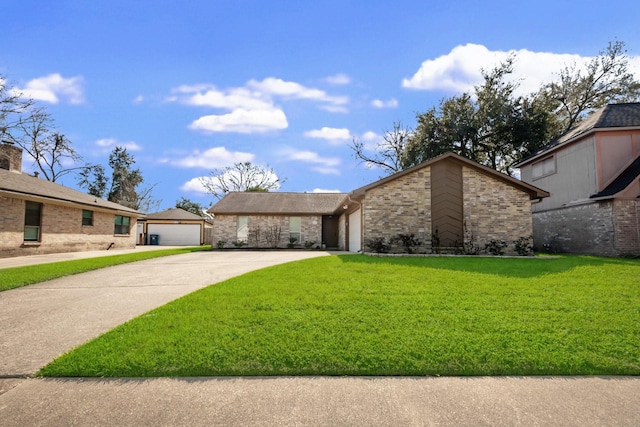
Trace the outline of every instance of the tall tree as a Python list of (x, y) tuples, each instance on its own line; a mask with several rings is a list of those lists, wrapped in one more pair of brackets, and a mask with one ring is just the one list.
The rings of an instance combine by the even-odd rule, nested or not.
[(100, 165), (89, 165), (82, 168), (77, 181), (80, 187), (87, 189), (88, 193), (128, 207), (145, 212), (159, 208), (160, 201), (153, 198), (152, 191), (156, 184), (142, 188), (140, 186), (144, 180), (139, 169), (132, 169), (136, 159), (123, 147), (118, 146), (110, 153), (108, 164), (112, 171), (110, 179), (107, 175), (105, 168)]
[(624, 42), (620, 41), (609, 42), (606, 49), (602, 51), (588, 63), (583, 70), (575, 63), (567, 66), (560, 71), (558, 81), (547, 84), (543, 86), (537, 96), (542, 98), (556, 114), (561, 124), (559, 134), (563, 133), (572, 128), (591, 112), (610, 103), (639, 101), (640, 97), (640, 83), (629, 69), (629, 60)]
[(200, 178), (201, 183), (207, 192), (211, 194), (218, 199), (221, 199), (226, 193), (234, 191), (241, 192), (266, 192), (278, 189), (285, 179), (280, 179), (272, 168), (268, 166), (265, 167), (247, 162), (238, 162), (231, 166), (211, 171), (208, 176)]
[(81, 159), (66, 136), (55, 130), (53, 117), (44, 108), (35, 106), (33, 101), (25, 98), (14, 88), (9, 88), (5, 79), (0, 76), (0, 139), (4, 142), (12, 143), (20, 147), (34, 162), (35, 167), (42, 173), (45, 179), (54, 182), (63, 176), (79, 169), (76, 165)]

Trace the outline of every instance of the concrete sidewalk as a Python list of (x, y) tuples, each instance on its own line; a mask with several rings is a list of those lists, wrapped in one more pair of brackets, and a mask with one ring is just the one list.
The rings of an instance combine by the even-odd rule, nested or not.
[(0, 424), (4, 426), (137, 426), (141, 425), (170, 426), (415, 426), (431, 425), (464, 426), (638, 426), (640, 422), (640, 382), (635, 378), (611, 378), (473, 377), (385, 378), (282, 377), (278, 378), (170, 378), (148, 379), (14, 379), (13, 387), (0, 397)]

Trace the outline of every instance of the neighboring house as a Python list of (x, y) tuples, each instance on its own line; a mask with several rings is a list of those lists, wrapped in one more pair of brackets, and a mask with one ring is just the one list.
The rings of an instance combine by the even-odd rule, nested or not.
[(517, 239), (530, 236), (532, 232), (531, 203), (548, 196), (548, 192), (452, 153), (448, 153), (397, 173), (346, 194), (255, 193), (229, 193), (208, 212), (214, 214), (213, 245), (218, 240), (234, 241), (243, 240), (254, 246), (252, 239), (258, 229), (261, 236), (276, 225), (283, 232), (278, 242), (280, 246), (302, 233), (301, 241), (319, 239), (325, 247), (358, 252), (369, 239), (380, 238), (390, 239), (400, 234), (413, 234), (423, 242), (421, 252), (430, 251), (432, 239), (437, 234), (439, 247), (462, 246), (466, 241), (482, 248), (493, 239), (505, 241), (510, 244)]
[(285, 247), (290, 244), (314, 246), (339, 249), (340, 245), (338, 219), (342, 213), (341, 204), (348, 195), (340, 193), (292, 193), (276, 192), (272, 193), (252, 192), (232, 192), (227, 194), (207, 212), (214, 215), (212, 243), (213, 247), (224, 244), (229, 247), (238, 242), (244, 242), (253, 247)]
[(136, 237), (134, 233), (139, 212), (124, 206), (101, 199), (21, 172), (22, 150), (10, 144), (0, 143), (0, 257), (5, 257), (36, 254), (106, 249), (113, 248), (134, 248), (136, 244)]
[(519, 165), (522, 180), (549, 190), (552, 196), (533, 207), (534, 241), (539, 250), (545, 247), (553, 251), (615, 256), (631, 254), (640, 256), (640, 103), (610, 104), (593, 114), (579, 125), (522, 161)]
[(138, 222), (138, 232), (137, 239), (140, 244), (156, 244), (166, 246), (198, 246), (210, 241), (211, 222), (204, 218), (195, 214), (179, 208), (171, 208), (161, 212), (149, 214), (143, 219)]

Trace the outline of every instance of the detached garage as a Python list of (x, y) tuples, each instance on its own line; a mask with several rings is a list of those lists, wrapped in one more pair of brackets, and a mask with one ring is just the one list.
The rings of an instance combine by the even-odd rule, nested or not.
[(144, 244), (148, 244), (167, 246), (198, 246), (204, 244), (205, 238), (205, 230), (209, 224), (204, 218), (179, 208), (172, 208), (161, 212), (150, 214), (142, 221), (144, 225), (138, 240)]

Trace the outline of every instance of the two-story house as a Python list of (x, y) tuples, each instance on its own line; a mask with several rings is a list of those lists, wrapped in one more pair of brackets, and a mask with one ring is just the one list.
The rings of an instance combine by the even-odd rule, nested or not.
[(617, 256), (622, 255), (640, 255), (640, 103), (610, 104), (594, 113), (576, 127), (520, 162), (521, 180), (549, 191), (551, 196), (532, 206), (534, 239), (537, 249), (541, 250), (545, 247), (553, 251)]

